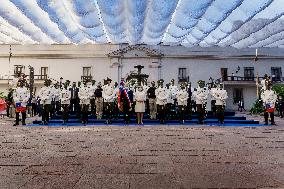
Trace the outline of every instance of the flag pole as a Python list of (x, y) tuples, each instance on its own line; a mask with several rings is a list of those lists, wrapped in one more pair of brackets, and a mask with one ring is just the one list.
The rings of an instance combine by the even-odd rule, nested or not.
[(9, 61), (8, 70), (9, 68), (8, 73), (8, 88), (9, 90), (10, 79), (11, 71), (10, 66), (11, 68), (10, 63), (11, 65), (12, 52), (12, 48), (10, 44), (9, 53)]
[[(257, 69), (256, 71), (256, 95), (258, 99), (259, 97), (259, 74)], [(256, 49), (254, 61), (255, 67), (256, 65), (256, 63), (258, 59), (258, 49)]]

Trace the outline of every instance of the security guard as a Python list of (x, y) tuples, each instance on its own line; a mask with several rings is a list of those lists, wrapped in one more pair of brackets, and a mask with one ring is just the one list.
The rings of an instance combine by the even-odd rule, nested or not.
[(227, 93), (227, 91), (223, 89), (223, 85), (221, 82), (215, 89), (211, 91), (212, 98), (214, 98), (216, 102), (215, 101), (216, 111), (216, 115), (220, 124), (223, 124), (224, 122), (224, 114), (226, 103), (226, 99), (228, 98)]

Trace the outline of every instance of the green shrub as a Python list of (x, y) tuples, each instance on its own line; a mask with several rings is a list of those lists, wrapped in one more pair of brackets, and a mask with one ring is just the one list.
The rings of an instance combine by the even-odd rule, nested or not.
[(263, 104), (261, 100), (256, 100), (254, 104), (253, 105), (253, 106), (250, 111), (251, 114), (259, 114), (263, 112)]
[(274, 85), (273, 85), (272, 89), (276, 92), (278, 96), (280, 96), (284, 97), (284, 85), (282, 84), (276, 84)]

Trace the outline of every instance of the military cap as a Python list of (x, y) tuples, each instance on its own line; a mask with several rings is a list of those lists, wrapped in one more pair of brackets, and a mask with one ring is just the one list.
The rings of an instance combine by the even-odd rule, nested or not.
[(200, 84), (204, 84), (206, 82), (202, 80), (200, 80), (196, 83)]
[(164, 81), (165, 80), (161, 79), (157, 82), (160, 83), (164, 83)]

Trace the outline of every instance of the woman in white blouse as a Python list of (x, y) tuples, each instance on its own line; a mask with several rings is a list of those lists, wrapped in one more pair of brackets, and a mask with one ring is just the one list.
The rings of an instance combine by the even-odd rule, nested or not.
[(145, 111), (146, 92), (144, 91), (142, 86), (138, 86), (137, 91), (135, 93), (135, 99), (136, 103), (135, 107), (135, 111), (137, 114), (137, 123), (139, 124), (143, 124), (143, 115)]

